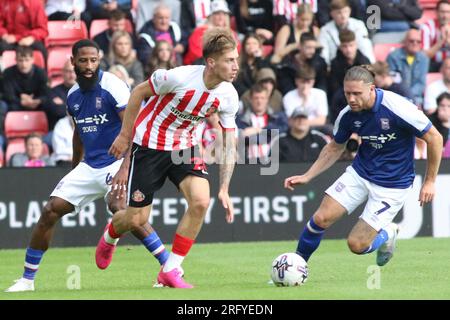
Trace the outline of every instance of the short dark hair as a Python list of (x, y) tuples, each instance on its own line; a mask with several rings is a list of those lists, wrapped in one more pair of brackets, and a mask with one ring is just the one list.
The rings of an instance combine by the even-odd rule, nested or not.
[(332, 0), (330, 3), (330, 11), (344, 9), (342, 8), (349, 7), (350, 7), (349, 2), (346, 0)]
[(386, 76), (390, 74), (390, 68), (388, 63), (384, 61), (378, 61), (373, 64), (372, 65), (372, 69), (375, 74), (375, 75)]
[(118, 21), (126, 18), (126, 13), (119, 9), (114, 9), (116, 10), (112, 10), (109, 14), (109, 19), (112, 20)]
[(436, 101), (437, 101), (437, 105), (438, 105), (442, 102), (441, 101), (445, 99), (450, 100), (450, 93), (446, 92), (441, 93), (437, 98)]
[(260, 83), (256, 83), (253, 85), (252, 86), (250, 90), (250, 96), (253, 96), (254, 93), (259, 93), (264, 91), (267, 92), (267, 89)]
[(355, 41), (356, 37), (354, 32), (350, 30), (346, 29), (344, 29), (339, 32), (339, 39), (341, 43), (348, 43), (354, 41)]
[(303, 44), (307, 41), (317, 41), (317, 40), (315, 36), (312, 32), (305, 32), (304, 34), (303, 32), (300, 38), (300, 43)]
[(92, 47), (96, 49), (98, 53), (100, 50), (100, 49), (98, 45), (95, 41), (88, 39), (83, 39), (78, 41), (73, 45), (72, 50), (72, 56), (75, 57), (78, 53), (79, 49), (86, 47)]
[(316, 78), (316, 72), (314, 68), (308, 65), (304, 65), (297, 71), (296, 75), (296, 79), (311, 80)]
[(18, 46), (15, 51), (16, 55), (16, 57), (33, 57), (33, 48), (28, 46)]
[(441, 1), (437, 2), (436, 6), (436, 10), (439, 10), (439, 7), (444, 4), (450, 4), (450, 1), (446, 0), (439, 0)]

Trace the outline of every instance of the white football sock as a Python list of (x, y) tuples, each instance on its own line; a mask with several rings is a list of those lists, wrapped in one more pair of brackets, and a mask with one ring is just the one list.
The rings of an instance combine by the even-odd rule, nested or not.
[(120, 238), (112, 238), (109, 234), (109, 233), (108, 229), (107, 229), (104, 234), (104, 240), (109, 244), (113, 245), (117, 245), (118, 242)]
[(168, 259), (164, 265), (163, 270), (163, 272), (168, 272), (180, 266), (181, 266), (182, 263), (185, 257), (186, 256), (182, 256), (172, 253), (174, 252), (171, 252)]

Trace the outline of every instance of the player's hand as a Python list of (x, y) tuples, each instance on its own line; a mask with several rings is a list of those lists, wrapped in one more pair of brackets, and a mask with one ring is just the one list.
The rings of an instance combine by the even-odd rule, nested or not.
[(223, 206), (226, 210), (226, 220), (228, 223), (232, 223), (234, 220), (234, 208), (231, 200), (229, 196), (228, 192), (222, 191), (220, 191), (218, 195), (218, 197), (221, 202)]
[(120, 159), (124, 156), (129, 146), (129, 139), (128, 139), (121, 134), (119, 134), (114, 141), (109, 150), (109, 154), (113, 155), (115, 158)]
[(297, 185), (302, 185), (306, 184), (311, 180), (305, 175), (300, 175), (298, 176), (292, 176), (285, 179), (284, 183), (284, 187), (292, 191), (294, 190), (294, 186)]
[(128, 170), (125, 168), (120, 168), (119, 170), (113, 178), (112, 180), (111, 187), (111, 197), (115, 197), (118, 199), (126, 198), (127, 190), (128, 174)]
[(422, 186), (419, 197), (420, 206), (423, 206), (424, 204), (432, 201), (434, 197), (435, 191), (435, 187), (434, 183), (430, 182), (424, 182), (424, 184)]

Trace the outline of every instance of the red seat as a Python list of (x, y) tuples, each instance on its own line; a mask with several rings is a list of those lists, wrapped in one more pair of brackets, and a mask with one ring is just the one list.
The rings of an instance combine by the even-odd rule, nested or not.
[(272, 54), (273, 50), (274, 50), (274, 46), (272, 45), (263, 45), (263, 57), (267, 57)]
[(375, 57), (377, 61), (386, 61), (387, 56), (393, 51), (397, 48), (399, 48), (403, 45), (400, 43), (376, 43), (374, 46), (374, 51)]
[(431, 83), (435, 81), (440, 80), (444, 77), (443, 76), (440, 72), (434, 72), (432, 73), (427, 73), (426, 78), (426, 84), (427, 86)]
[[(89, 31), (90, 39), (92, 39), (97, 35), (102, 32), (108, 29), (108, 19), (97, 19), (92, 21), (90, 27)], [(126, 21), (125, 30), (131, 34), (133, 34), (133, 27), (132, 22), (127, 19)]]
[[(16, 54), (14, 50), (7, 50), (3, 52), (2, 59), (2, 70), (3, 70), (12, 66), (16, 64)], [(39, 67), (45, 69), (45, 61), (42, 52), (38, 50), (34, 50), (33, 53), (34, 60), (34, 64)]]
[(45, 112), (41, 111), (11, 111), (6, 114), (4, 126), (5, 131), (5, 135), (8, 140), (14, 138), (23, 138), (29, 134), (35, 132), (44, 135), (48, 133), (48, 121)]
[(48, 30), (49, 34), (47, 38), (47, 47), (60, 46), (72, 46), (75, 42), (79, 40), (88, 38), (88, 33), (87, 28), (83, 20), (79, 20), (73, 21), (48, 21)]
[(438, 1), (439, 0), (419, 0), (419, 4), (422, 9), (435, 9), (437, 5)]
[(49, 78), (58, 77), (62, 77), (62, 71), (64, 64), (71, 56), (72, 52), (70, 47), (56, 47), (50, 49), (48, 54), (47, 67)]
[[(12, 156), (17, 153), (22, 153), (26, 152), (25, 142), (25, 138), (17, 138), (8, 142), (7, 148), (6, 151), (5, 164), (9, 164), (9, 162)], [(43, 155), (49, 156), (49, 149), (47, 145), (48, 144), (43, 143)]]

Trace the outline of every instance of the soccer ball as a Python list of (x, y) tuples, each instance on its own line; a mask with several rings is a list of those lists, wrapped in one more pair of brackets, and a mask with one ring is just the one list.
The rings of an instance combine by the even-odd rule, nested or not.
[(273, 261), (272, 266), (271, 273), (271, 277), (273, 281), (276, 286), (299, 286), (306, 282), (308, 277), (308, 267), (306, 261), (299, 255), (295, 253), (285, 253), (280, 255)]

